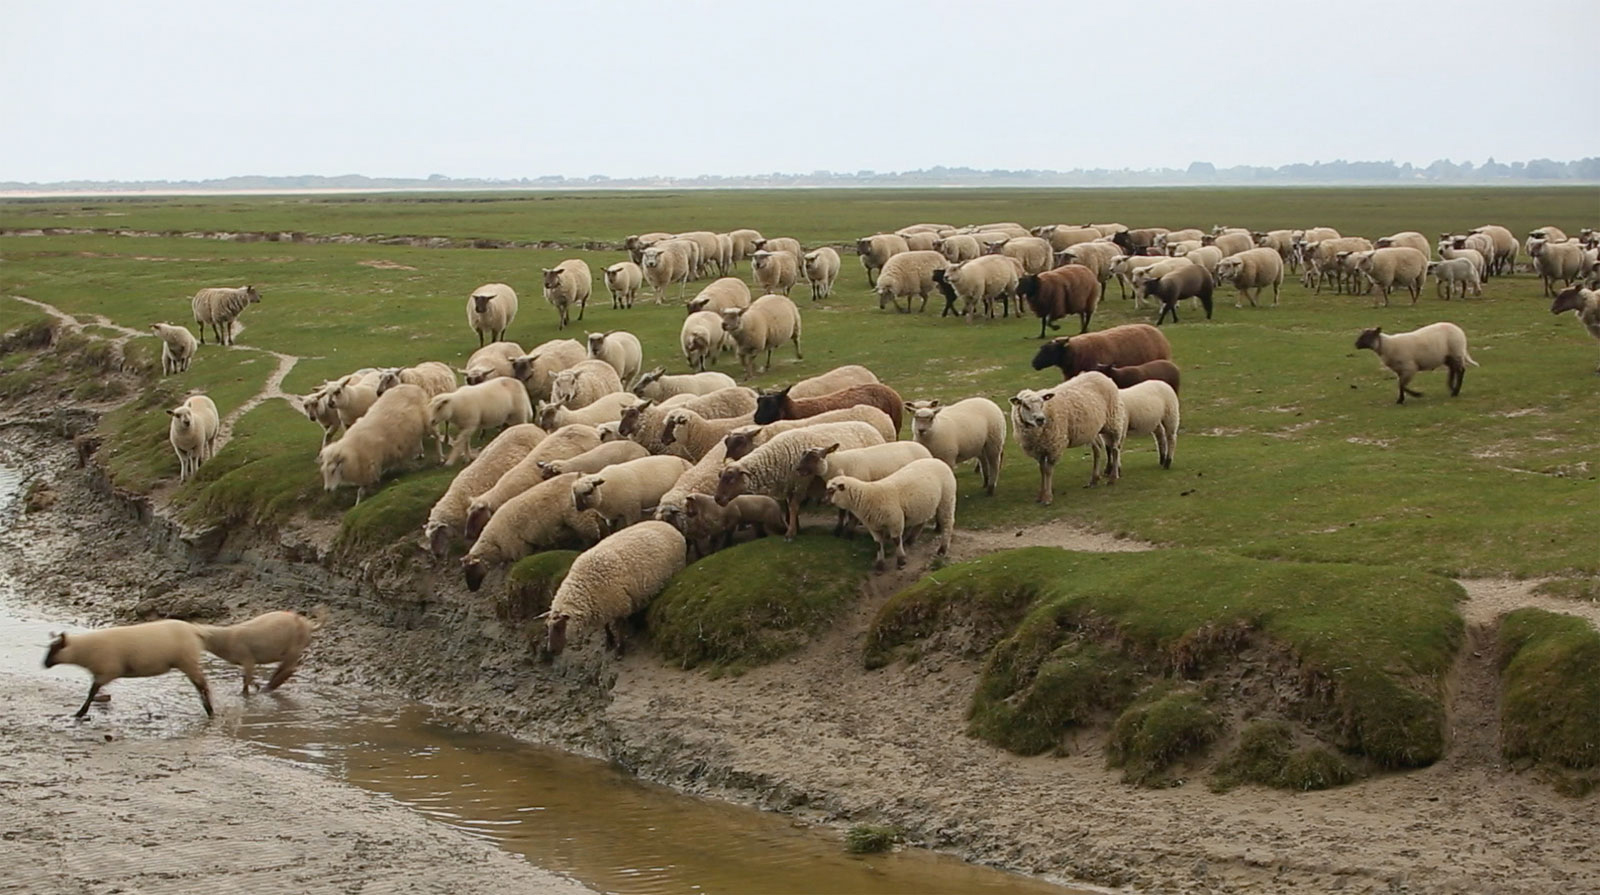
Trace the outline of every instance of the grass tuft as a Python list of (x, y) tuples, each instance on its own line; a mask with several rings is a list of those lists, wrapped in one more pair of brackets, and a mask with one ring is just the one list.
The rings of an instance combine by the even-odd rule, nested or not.
[(844, 838), (847, 852), (854, 854), (871, 854), (887, 852), (901, 839), (903, 834), (897, 827), (866, 824), (860, 824), (849, 827)]
[(1513, 761), (1525, 760), (1575, 771), (1588, 771), (1600, 765), (1600, 632), (1583, 619), (1527, 607), (1504, 615), (1498, 637), (1498, 656), (1502, 688), (1501, 711), (1501, 737), (1505, 756)]
[(347, 554), (381, 549), (409, 537), (413, 540), (419, 537), (432, 507), (445, 492), (456, 475), (461, 471), (459, 467), (436, 467), (404, 475), (383, 483), (380, 488), (344, 514), (335, 549)]
[(1208, 747), (1224, 731), (1225, 723), (1198, 690), (1191, 688), (1171, 688), (1158, 685), (1122, 713), (1113, 725), (1106, 747), (1108, 767), (1124, 769), (1124, 782), (1154, 787), (1170, 785), (1177, 782), (1168, 772), (1175, 763)]
[(551, 550), (525, 557), (512, 565), (507, 574), (504, 589), (494, 601), (495, 614), (504, 624), (521, 630), (530, 647), (537, 648), (545, 642), (545, 626), (537, 619), (549, 609), (554, 595), (580, 552), (569, 550)]
[(1213, 791), (1226, 791), (1240, 784), (1249, 783), (1299, 791), (1324, 789), (1348, 783), (1355, 778), (1355, 771), (1344, 758), (1324, 748), (1316, 747), (1296, 750), (1290, 726), (1285, 721), (1254, 721), (1242, 730), (1237, 745), (1217, 764), (1211, 784)]

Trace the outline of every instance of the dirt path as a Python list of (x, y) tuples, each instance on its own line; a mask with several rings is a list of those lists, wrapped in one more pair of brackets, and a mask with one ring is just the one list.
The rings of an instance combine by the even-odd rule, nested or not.
[(1542, 595), (1534, 592), (1541, 582), (1537, 579), (1522, 580), (1506, 578), (1488, 578), (1484, 579), (1456, 579), (1468, 593), (1468, 600), (1462, 607), (1462, 613), (1469, 626), (1492, 624), (1503, 614), (1519, 608), (1536, 608), (1586, 619), (1593, 626), (1600, 630), (1600, 604)]

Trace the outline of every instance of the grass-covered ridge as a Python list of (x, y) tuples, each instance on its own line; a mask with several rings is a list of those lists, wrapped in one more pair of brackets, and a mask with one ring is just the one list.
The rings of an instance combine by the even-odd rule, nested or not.
[(1445, 677), (1462, 640), (1463, 624), (1455, 606), (1463, 590), (1446, 579), (1394, 567), (1272, 562), (1194, 550), (1094, 555), (1041, 547), (1007, 551), (939, 570), (889, 600), (868, 632), (867, 665), (881, 665), (935, 637), (984, 655), (983, 671), (970, 708), (970, 733), (1025, 755), (1049, 750), (1072, 728), (1128, 707), (1151, 683), (1226, 677), (1248, 649), (1287, 656), (1293, 667), (1268, 673), (1289, 674), (1301, 696), (1268, 709), (1317, 722), (1329, 743), (1385, 767), (1417, 767), (1436, 760), (1445, 748)]
[(1600, 636), (1585, 619), (1528, 608), (1507, 613), (1501, 621), (1498, 644), (1498, 660), (1501, 676), (1501, 735), (1503, 750), (1508, 759), (1544, 764), (1565, 771), (1585, 772), (1572, 779), (1583, 792), (1600, 783)]

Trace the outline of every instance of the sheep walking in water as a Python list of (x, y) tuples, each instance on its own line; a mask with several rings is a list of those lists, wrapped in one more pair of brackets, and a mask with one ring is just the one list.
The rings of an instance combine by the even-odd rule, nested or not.
[(198, 692), (207, 717), (214, 716), (208, 685), (200, 662), (202, 639), (198, 627), (181, 620), (158, 621), (55, 636), (49, 646), (44, 662), (45, 669), (61, 664), (77, 665), (92, 673), (92, 682), (85, 701), (73, 717), (84, 718), (102, 687), (121, 677), (156, 677), (175, 669), (184, 672)]
[(277, 667), (262, 691), (270, 692), (284, 684), (297, 668), (313, 633), (321, 628), (327, 616), (327, 606), (319, 606), (310, 617), (291, 611), (271, 611), (244, 622), (231, 625), (194, 625), (206, 650), (231, 664), (241, 667), (243, 674), (243, 695), (250, 695), (256, 665), (277, 662)]

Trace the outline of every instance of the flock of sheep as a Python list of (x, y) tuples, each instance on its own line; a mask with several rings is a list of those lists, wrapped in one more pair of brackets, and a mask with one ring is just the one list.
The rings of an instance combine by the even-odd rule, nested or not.
[[(687, 561), (733, 543), (739, 531), (795, 536), (800, 506), (810, 500), (838, 508), (837, 532), (859, 523), (878, 544), (877, 569), (907, 562), (905, 549), (931, 524), (945, 553), (954, 527), (957, 468), (972, 460), (992, 496), (1002, 467), (1008, 415), (1018, 446), (1040, 467), (1039, 503), (1053, 500), (1053, 467), (1071, 447), (1091, 447), (1090, 483), (1117, 481), (1128, 436), (1153, 435), (1161, 467), (1171, 466), (1180, 420), (1180, 371), (1159, 325), (1188, 297), (1211, 313), (1215, 284), (1229, 282), (1253, 305), (1270, 286), (1275, 304), (1286, 272), (1299, 272), (1308, 287), (1410, 292), (1414, 303), (1431, 274), (1446, 297), (1475, 292), (1486, 278), (1511, 272), (1523, 251), (1555, 297), (1553, 313), (1574, 310), (1600, 339), (1596, 233), (1540, 228), (1522, 246), (1501, 226), (1442, 236), (1435, 247), (1414, 231), (1370, 241), (1324, 228), (1276, 231), (1131, 229), (1118, 224), (1023, 226), (1007, 222), (960, 228), (922, 223), (861, 239), (855, 248), (880, 305), (904, 312), (938, 292), (949, 315), (1021, 315), (1024, 300), (1045, 330), (1077, 315), (1081, 333), (1043, 342), (1032, 367), (1062, 369), (1063, 381), (1051, 389), (1018, 391), (1007, 409), (986, 398), (908, 401), (864, 366), (848, 365), (763, 395), (708, 367), (726, 352), (735, 354), (747, 380), (787, 343), (801, 357), (802, 313), (786, 295), (802, 276), (816, 301), (830, 296), (839, 272), (839, 252), (745, 230), (628, 236), (629, 258), (602, 271), (613, 309), (629, 309), (647, 284), (659, 303), (671, 285), (717, 276), (687, 302), (679, 343), (688, 373), (648, 367), (639, 338), (623, 330), (588, 333), (586, 341), (556, 338), (528, 349), (504, 338), (519, 311), (515, 289), (488, 283), (469, 295), (466, 315), (480, 345), (460, 371), (436, 360), (402, 368), (356, 370), (297, 399), (304, 414), (324, 429), (318, 461), (326, 490), (354, 485), (358, 502), (385, 474), (422, 456), (431, 435), (442, 463), (468, 462), (430, 512), (422, 539), (438, 558), (460, 537), (469, 544), (461, 563), (468, 587), (476, 591), (493, 568), (568, 542), (587, 546), (556, 593), (546, 624), (553, 653), (575, 632), (599, 629), (620, 646), (616, 623), (644, 606)], [(1446, 367), (1453, 395), (1472, 361), (1461, 328), (1443, 321), (1406, 334), (1365, 330), (1355, 345), (1374, 350), (1396, 374), (1402, 403), (1417, 372)], [(171, 411), (171, 441), (185, 479), (209, 456), (219, 428), (214, 404), (198, 395)], [(574, 258), (543, 272), (543, 292), (563, 327), (583, 318), (593, 280), (587, 263)], [(233, 320), (261, 294), (248, 288), (202, 290), (192, 301), (197, 327), (230, 344)], [(1087, 332), (1096, 306), (1113, 278), (1124, 296), (1157, 299), (1157, 321)], [(185, 370), (197, 343), (186, 329), (157, 324), (166, 373)], [(758, 294), (732, 272), (748, 258)], [(479, 452), (473, 440), (498, 431)], [(908, 414), (910, 441), (898, 440)]]

